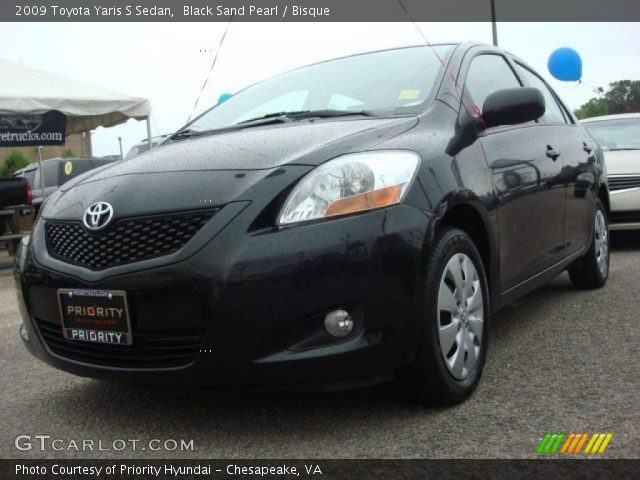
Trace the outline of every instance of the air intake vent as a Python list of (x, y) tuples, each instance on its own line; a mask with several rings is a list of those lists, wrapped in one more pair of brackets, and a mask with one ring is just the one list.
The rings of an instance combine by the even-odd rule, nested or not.
[(52, 352), (59, 356), (88, 364), (127, 368), (174, 368), (186, 366), (193, 362), (199, 351), (203, 340), (203, 335), (149, 334), (142, 334), (134, 332), (134, 344), (129, 346), (119, 345), (111, 345), (87, 342), (78, 342), (64, 338), (61, 327), (36, 318), (36, 323), (44, 341)]

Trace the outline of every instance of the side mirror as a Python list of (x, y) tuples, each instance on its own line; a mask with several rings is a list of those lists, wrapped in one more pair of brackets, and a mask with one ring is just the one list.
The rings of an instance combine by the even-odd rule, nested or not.
[(536, 120), (542, 116), (545, 112), (545, 100), (543, 95), (538, 89), (530, 87), (515, 88), (499, 90), (492, 93), (487, 97), (483, 105), (482, 112), (482, 118), (486, 128), (504, 125), (511, 125), (524, 123)]

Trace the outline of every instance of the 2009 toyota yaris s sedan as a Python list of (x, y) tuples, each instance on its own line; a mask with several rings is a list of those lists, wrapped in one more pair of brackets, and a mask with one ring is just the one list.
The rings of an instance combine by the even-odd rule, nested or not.
[(29, 351), (54, 367), (83, 376), (176, 386), (335, 388), (398, 379), (410, 395), (422, 403), (453, 404), (469, 397), (479, 381), (487, 353), (491, 313), (567, 269), (578, 288), (598, 288), (607, 281), (609, 262), (607, 215), (608, 194), (601, 150), (542, 78), (521, 60), (496, 48), (472, 44), (411, 47), (359, 55), (303, 67), (251, 86), (187, 124), (161, 147), (138, 157), (93, 171), (67, 184), (49, 198), (28, 242), (24, 242), (16, 262), (16, 278), (24, 319), (20, 333)]

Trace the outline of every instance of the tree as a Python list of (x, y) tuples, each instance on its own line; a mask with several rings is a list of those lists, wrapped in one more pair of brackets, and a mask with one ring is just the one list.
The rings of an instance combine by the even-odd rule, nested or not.
[(17, 150), (13, 150), (4, 160), (3, 164), (0, 168), (0, 177), (9, 177), (16, 171), (29, 165), (28, 159), (21, 152)]
[(71, 149), (67, 149), (62, 153), (61, 158), (72, 158), (77, 157)]
[(640, 81), (636, 80), (621, 80), (609, 84), (609, 88), (606, 94), (602, 88), (598, 88), (598, 93), (602, 93), (602, 97), (596, 97), (592, 98), (575, 111), (576, 116), (581, 119), (597, 116), (622, 113), (631, 113), (640, 111)]

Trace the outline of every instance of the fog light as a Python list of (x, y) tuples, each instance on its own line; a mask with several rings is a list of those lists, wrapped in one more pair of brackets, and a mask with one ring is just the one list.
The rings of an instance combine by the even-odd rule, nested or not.
[(343, 310), (336, 310), (327, 314), (325, 318), (325, 328), (330, 335), (337, 337), (344, 337), (348, 335), (353, 331), (354, 323), (349, 313)]
[(20, 333), (21, 336), (24, 341), (29, 342), (30, 340), (29, 334), (25, 327), (24, 328), (24, 324), (22, 324), (19, 329)]

